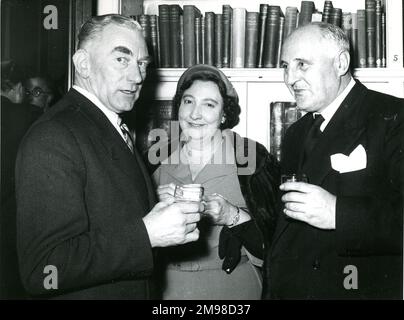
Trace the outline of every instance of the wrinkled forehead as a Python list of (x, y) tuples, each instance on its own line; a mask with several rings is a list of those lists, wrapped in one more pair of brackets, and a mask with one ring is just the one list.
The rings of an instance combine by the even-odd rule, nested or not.
[(135, 28), (131, 28), (124, 26), (113, 24), (104, 27), (94, 39), (90, 42), (90, 46), (94, 47), (96, 51), (101, 50), (112, 52), (115, 48), (124, 47), (128, 49), (135, 55), (147, 55), (147, 48), (146, 43), (140, 30)]
[(331, 41), (323, 37), (318, 29), (314, 28), (305, 28), (300, 31), (298, 30), (286, 39), (285, 43), (282, 50), (282, 57), (287, 60), (294, 58), (299, 58), (299, 56), (305, 56), (309, 57), (314, 56), (331, 56), (335, 54), (337, 50), (335, 44)]

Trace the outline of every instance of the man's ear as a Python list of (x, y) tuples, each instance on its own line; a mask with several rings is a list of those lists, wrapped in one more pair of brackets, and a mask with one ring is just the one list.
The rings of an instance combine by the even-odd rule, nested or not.
[(342, 76), (346, 74), (349, 70), (350, 62), (350, 55), (348, 51), (343, 51), (339, 53), (339, 54), (336, 58), (335, 62), (336, 64), (336, 68), (338, 76)]
[(90, 59), (89, 55), (87, 51), (83, 49), (79, 49), (74, 53), (73, 57), (73, 61), (76, 71), (81, 77), (85, 79), (89, 77), (90, 71), (90, 63), (89, 59)]

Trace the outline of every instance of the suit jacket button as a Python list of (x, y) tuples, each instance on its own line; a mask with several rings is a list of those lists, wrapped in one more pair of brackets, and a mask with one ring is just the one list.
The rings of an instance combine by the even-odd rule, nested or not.
[(320, 267), (320, 263), (317, 259), (313, 262), (312, 266), (314, 270), (318, 270)]

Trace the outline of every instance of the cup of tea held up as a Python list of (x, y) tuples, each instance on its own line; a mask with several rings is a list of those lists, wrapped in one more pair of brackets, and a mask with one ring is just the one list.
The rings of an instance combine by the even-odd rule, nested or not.
[(186, 185), (176, 186), (176, 187), (174, 195), (176, 203), (177, 202), (201, 202), (204, 193), (204, 189), (201, 184), (184, 184)]

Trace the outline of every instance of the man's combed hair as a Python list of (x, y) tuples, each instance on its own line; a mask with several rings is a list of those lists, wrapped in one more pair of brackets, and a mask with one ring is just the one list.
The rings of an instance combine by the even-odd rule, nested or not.
[(94, 39), (103, 31), (103, 29), (107, 26), (112, 24), (129, 28), (130, 29), (137, 30), (141, 31), (142, 29), (138, 22), (137, 22), (131, 18), (117, 14), (107, 14), (109, 15), (95, 16), (85, 22), (82, 26), (78, 35), (78, 49), (84, 48), (87, 42)]
[(317, 27), (318, 27), (319, 30), (321, 34), (324, 39), (329, 40), (335, 43), (338, 48), (342, 51), (350, 51), (350, 46), (348, 37), (346, 35), (342, 29), (332, 24), (321, 22), (314, 22), (310, 24)]

